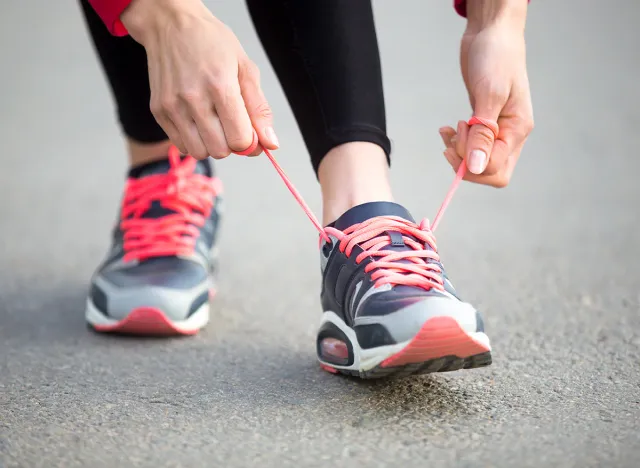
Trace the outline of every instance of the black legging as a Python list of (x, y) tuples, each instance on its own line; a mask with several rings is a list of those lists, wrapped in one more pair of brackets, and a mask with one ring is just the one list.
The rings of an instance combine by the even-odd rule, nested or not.
[[(322, 159), (333, 147), (347, 142), (360, 141), (372, 142), (382, 147), (388, 156), (392, 150), (386, 131), (385, 111), (378, 46), (370, 0), (247, 0), (250, 13), (258, 34), (289, 101), (311, 157), (316, 172)], [(119, 118), (125, 134), (134, 140), (147, 143), (165, 140), (167, 136), (155, 120), (149, 109), (150, 93), (145, 49), (130, 37), (120, 38), (112, 36), (86, 0), (80, 0), (91, 35), (116, 100)]]

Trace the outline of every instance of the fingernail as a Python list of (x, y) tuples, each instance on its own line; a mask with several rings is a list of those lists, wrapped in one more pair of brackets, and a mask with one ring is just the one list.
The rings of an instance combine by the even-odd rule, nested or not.
[(279, 142), (274, 130), (272, 127), (267, 127), (265, 130), (265, 134), (267, 138), (274, 146), (279, 147)]
[(469, 171), (475, 174), (480, 174), (484, 171), (486, 163), (487, 157), (485, 152), (481, 150), (473, 150), (470, 154), (468, 160), (468, 167)]

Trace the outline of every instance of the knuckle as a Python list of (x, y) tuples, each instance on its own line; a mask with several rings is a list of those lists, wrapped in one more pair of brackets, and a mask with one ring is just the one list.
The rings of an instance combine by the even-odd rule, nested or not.
[(231, 154), (231, 149), (227, 147), (223, 146), (217, 146), (213, 148), (212, 149), (210, 155), (215, 159), (223, 159), (227, 157)]
[(168, 95), (161, 98), (160, 103), (160, 112), (170, 115), (174, 113), (178, 109), (178, 105), (176, 97), (172, 95)]
[(525, 120), (525, 125), (524, 125), (526, 133), (526, 134), (530, 134), (533, 130), (535, 126), (534, 120), (531, 118)]
[(269, 105), (266, 101), (263, 101), (263, 102), (256, 106), (252, 111), (252, 115), (255, 116), (265, 119), (270, 119), (273, 117), (273, 113), (270, 106)]
[(260, 81), (260, 70), (258, 66), (252, 61), (247, 59), (243, 65), (246, 77), (253, 81), (258, 82)]
[(483, 172), (483, 175), (488, 176), (493, 176), (499, 173), (499, 169), (496, 164), (491, 162), (491, 159), (489, 163)]
[(158, 100), (152, 100), (150, 103), (150, 110), (153, 116), (157, 119), (163, 117), (163, 110), (162, 106)]
[(202, 149), (198, 149), (194, 151), (189, 153), (190, 155), (196, 159), (201, 160), (202, 160), (206, 159), (209, 155), (207, 151)]
[(191, 105), (199, 103), (202, 99), (202, 92), (196, 87), (188, 87), (183, 89), (178, 92), (178, 97), (185, 102)]
[(488, 146), (492, 145), (494, 140), (494, 136), (493, 132), (489, 129), (483, 126), (483, 127), (476, 129), (471, 136), (470, 139), (473, 139), (476, 144), (480, 144), (484, 146)]
[(230, 148), (239, 151), (244, 151), (249, 148), (253, 141), (252, 137), (239, 136), (237, 137), (227, 138), (227, 143)]
[(219, 77), (217, 78), (212, 78), (210, 81), (210, 87), (215, 96), (226, 96), (229, 92), (230, 87), (230, 83), (228, 79)]
[(488, 104), (498, 104), (506, 102), (509, 95), (509, 89), (507, 85), (491, 79), (484, 77), (472, 85), (473, 95)]

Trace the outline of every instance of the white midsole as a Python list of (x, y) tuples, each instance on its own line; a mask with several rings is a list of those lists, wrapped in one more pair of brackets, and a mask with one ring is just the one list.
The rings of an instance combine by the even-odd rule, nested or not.
[[(191, 315), (186, 320), (180, 321), (174, 321), (167, 318), (176, 329), (188, 331), (189, 330), (194, 330), (203, 328), (209, 321), (210, 313), (210, 306), (208, 301), (203, 304)], [(95, 306), (90, 299), (87, 299), (85, 314), (85, 317), (88, 323), (95, 326), (111, 326), (115, 325), (123, 319), (117, 320), (104, 316)]]
[[(325, 311), (322, 317), (320, 327), (329, 322), (338, 327), (348, 338), (351, 343), (353, 349), (354, 359), (353, 364), (349, 366), (342, 366), (327, 362), (326, 364), (338, 369), (353, 370), (357, 370), (363, 372), (371, 370), (388, 358), (404, 349), (411, 341), (411, 339), (397, 344), (377, 347), (369, 349), (364, 349), (360, 348), (355, 331), (346, 325), (344, 321), (334, 312), (330, 311)], [(485, 345), (490, 350), (490, 342), (488, 336), (482, 332), (466, 333), (475, 340)]]

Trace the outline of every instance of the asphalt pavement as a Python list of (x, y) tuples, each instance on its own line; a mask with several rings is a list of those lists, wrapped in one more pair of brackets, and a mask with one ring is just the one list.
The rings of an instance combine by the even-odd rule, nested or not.
[[(639, 4), (636, 0), (531, 1), (527, 37), (536, 126), (509, 188), (498, 190), (463, 184), (437, 232), (440, 252), (459, 291), (484, 312), (494, 349), (494, 364), (489, 368), (387, 382), (362, 382), (325, 373), (315, 363), (314, 336), (320, 316), (317, 241), (314, 229), (265, 159), (230, 158), (217, 165), (226, 186), (226, 213), (222, 235), (220, 288), (209, 327), (195, 338), (163, 340), (99, 336), (87, 330), (82, 314), (91, 273), (106, 252), (123, 185), (126, 159), (111, 97), (75, 2), (9, 0), (0, 6), (0, 161), (0, 467), (428, 467), (640, 467), (640, 105)], [(459, 72), (457, 50), (465, 22), (454, 14), (449, 1), (374, 2), (384, 71), (389, 130), (394, 146), (393, 179), (397, 198), (418, 217), (433, 217), (453, 175), (444, 158), (437, 128), (469, 116), (469, 107)], [(208, 4), (232, 27), (263, 72), (264, 89), (272, 104), (282, 148), (276, 155), (317, 214), (320, 210), (319, 191), (292, 114), (253, 29), (243, 2), (217, 1)]]

